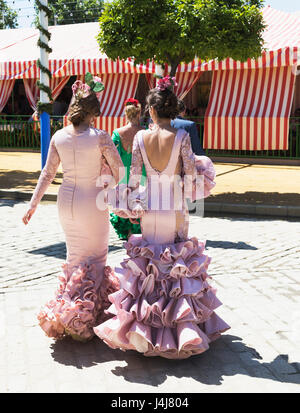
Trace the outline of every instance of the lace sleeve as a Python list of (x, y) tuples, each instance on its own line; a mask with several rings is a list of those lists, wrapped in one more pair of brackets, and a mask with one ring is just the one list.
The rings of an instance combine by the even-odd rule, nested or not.
[(182, 141), (181, 153), (183, 168), (182, 174), (184, 179), (184, 185), (186, 198), (190, 198), (193, 201), (200, 200), (209, 196), (216, 184), (214, 181), (216, 174), (214, 166), (211, 160), (206, 156), (199, 156), (194, 154), (191, 147), (191, 143), (189, 134), (187, 134)]
[(143, 161), (143, 160), (138, 140), (138, 134), (136, 134), (134, 138), (133, 145), (132, 154), (132, 158), (130, 172), (129, 187), (134, 190), (135, 189), (139, 186), (142, 177)]
[(100, 150), (102, 154), (106, 160), (110, 168), (113, 175), (115, 182), (115, 186), (124, 178), (125, 174), (125, 169), (123, 163), (116, 147), (112, 139), (108, 133), (104, 131), (100, 131)]
[(55, 145), (53, 137), (50, 142), (50, 144), (46, 164), (41, 172), (39, 179), (31, 199), (30, 203), (30, 207), (36, 208), (41, 200), (47, 189), (55, 177), (60, 163), (60, 158)]
[(194, 153), (193, 153), (191, 145), (191, 140), (189, 134), (187, 133), (184, 137), (182, 141), (181, 148), (181, 155), (183, 167), (183, 171), (182, 172), (185, 177), (189, 177), (187, 178), (192, 181), (196, 178), (197, 169), (196, 171), (195, 158)]

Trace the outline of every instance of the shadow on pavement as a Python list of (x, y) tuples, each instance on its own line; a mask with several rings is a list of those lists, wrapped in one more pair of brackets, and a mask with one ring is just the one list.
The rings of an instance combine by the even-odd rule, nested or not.
[[(170, 360), (158, 357), (146, 357), (133, 351), (112, 350), (100, 340), (96, 338), (85, 344), (78, 343), (69, 338), (58, 341), (51, 345), (53, 359), (60, 364), (75, 366), (79, 369), (91, 367), (103, 363), (114, 361), (125, 361), (127, 366), (117, 367), (111, 371), (115, 376), (122, 377), (128, 382), (144, 384), (154, 387), (161, 385), (171, 376), (179, 378), (191, 378), (203, 384), (210, 385), (221, 385), (225, 376), (245, 375), (255, 378), (263, 378), (280, 382), (300, 384), (300, 376), (299, 363), (288, 363), (288, 355), (280, 355), (271, 362), (261, 362), (262, 358), (256, 350), (245, 345), (240, 337), (225, 334), (212, 344), (209, 350), (200, 355), (184, 360)], [(296, 367), (297, 373), (289, 373), (295, 370)]]
[(54, 244), (44, 247), (28, 251), (27, 252), (31, 254), (38, 255), (42, 255), (51, 257), (64, 258), (66, 257), (66, 244), (63, 242), (55, 244)]
[(7, 199), (0, 199), (0, 207), (11, 207), (13, 208), (15, 204), (19, 203), (20, 201), (11, 200)]
[[(40, 175), (40, 171), (33, 172), (16, 170), (0, 170), (0, 189), (10, 189), (14, 188), (16, 190), (26, 190), (26, 191), (34, 189), (37, 183), (38, 179)], [(55, 178), (52, 183), (54, 185), (60, 185), (63, 175), (62, 173), (58, 172)]]
[(253, 246), (252, 246), (240, 241), (239, 242), (221, 241), (213, 241), (207, 240), (206, 243), (206, 247), (212, 248), (231, 249), (253, 250), (257, 250), (259, 249)]
[[(28, 253), (37, 255), (41, 255), (54, 257), (59, 258), (65, 258), (66, 256), (66, 247), (65, 243), (56, 243), (58, 244), (53, 244), (46, 247), (41, 248), (28, 251)], [(109, 245), (109, 252), (110, 252), (122, 249), (122, 246)]]
[[(66, 257), (66, 247), (65, 243), (57, 243), (44, 247), (28, 251), (28, 253), (36, 255), (42, 255), (51, 257), (64, 258)], [(217, 241), (210, 241), (209, 239), (206, 243), (206, 247), (212, 248), (231, 249), (255, 250), (257, 250), (257, 248), (240, 241), (241, 242)], [(124, 248), (121, 246), (113, 245), (109, 245), (109, 252), (118, 251), (116, 250), (121, 250)]]

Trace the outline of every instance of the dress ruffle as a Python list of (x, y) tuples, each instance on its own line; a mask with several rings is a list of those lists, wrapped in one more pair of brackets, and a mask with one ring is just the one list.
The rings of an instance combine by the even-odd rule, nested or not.
[(141, 234), (141, 228), (140, 224), (135, 224), (131, 223), (129, 219), (123, 218), (120, 217), (112, 213), (110, 215), (110, 221), (120, 239), (127, 240), (131, 234)]
[[(216, 172), (213, 163), (209, 157), (205, 156), (201, 156), (195, 155), (195, 163), (197, 174), (198, 179), (193, 182), (192, 195), (191, 201), (195, 201), (201, 199), (206, 198), (210, 195), (212, 190), (216, 184), (214, 181), (216, 176)], [(199, 179), (200, 176), (203, 179)]]
[(84, 263), (75, 270), (71, 272), (66, 264), (62, 265), (63, 273), (59, 278), (60, 282), (59, 288), (56, 293), (55, 299), (50, 301), (43, 307), (38, 315), (39, 324), (48, 336), (56, 339), (60, 339), (69, 334), (74, 340), (85, 341), (91, 339), (94, 335), (93, 327), (100, 322), (103, 322), (109, 318), (108, 314), (104, 312), (111, 304), (108, 299), (108, 295), (118, 290), (119, 286), (118, 280), (114, 275), (112, 269), (108, 266), (104, 268), (103, 278), (99, 276), (94, 264), (90, 264)]
[(142, 236), (132, 235), (125, 245), (129, 258), (125, 259), (121, 264), (121, 268), (116, 268), (115, 273), (120, 283), (120, 289), (109, 296), (111, 305), (106, 312), (115, 316), (94, 328), (95, 333), (111, 347), (123, 350), (135, 350), (142, 353), (146, 356), (161, 356), (167, 358), (183, 359), (195, 354), (200, 354), (209, 348), (209, 343), (218, 338), (220, 334), (230, 328), (214, 311), (221, 303), (216, 296), (215, 292), (207, 281), (208, 277), (207, 270), (211, 259), (204, 254), (205, 244), (196, 238), (170, 244), (150, 244), (143, 240)]

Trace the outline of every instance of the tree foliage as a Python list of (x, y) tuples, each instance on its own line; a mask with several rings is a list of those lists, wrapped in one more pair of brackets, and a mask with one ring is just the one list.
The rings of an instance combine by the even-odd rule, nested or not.
[(4, 0), (0, 0), (0, 29), (15, 28), (18, 26), (17, 19), (18, 15), (16, 11), (9, 7), (6, 1)]
[(265, 28), (261, 9), (263, 1), (258, 0), (147, 0), (114, 0), (106, 2), (104, 11), (99, 20), (100, 24), (100, 29), (97, 39), (101, 50), (111, 59), (134, 57), (137, 64), (145, 62), (149, 59), (154, 59), (158, 63), (163, 64), (167, 61), (171, 66), (171, 75), (175, 75), (178, 64), (182, 62), (189, 63), (196, 56), (204, 60), (217, 59), (222, 60), (228, 57), (242, 61), (260, 56), (263, 49), (263, 32)]
[[(50, 26), (55, 24), (60, 25), (98, 21), (99, 17), (102, 13), (104, 6), (104, 0), (48, 0), (48, 8), (52, 11), (53, 16), (47, 20)], [(38, 19), (38, 15), (36, 19)]]

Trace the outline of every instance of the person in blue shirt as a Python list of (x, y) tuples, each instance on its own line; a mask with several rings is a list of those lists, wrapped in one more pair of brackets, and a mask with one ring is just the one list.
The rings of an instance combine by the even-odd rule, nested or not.
[(175, 128), (176, 129), (185, 129), (189, 134), (191, 139), (191, 143), (193, 152), (197, 155), (203, 155), (205, 156), (206, 154), (201, 144), (196, 124), (195, 122), (184, 119), (186, 108), (184, 102), (180, 100), (179, 103), (179, 116), (175, 119), (171, 121), (171, 126)]

